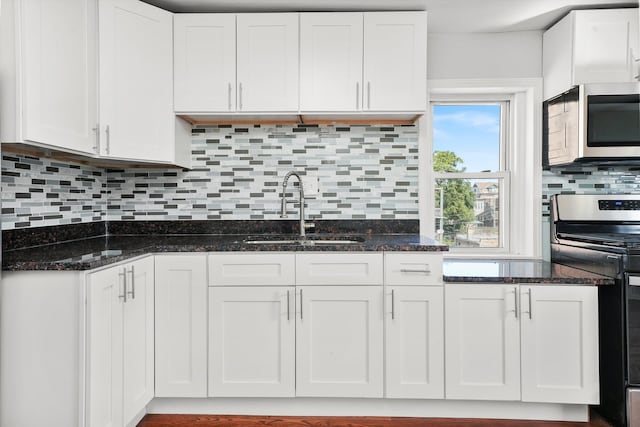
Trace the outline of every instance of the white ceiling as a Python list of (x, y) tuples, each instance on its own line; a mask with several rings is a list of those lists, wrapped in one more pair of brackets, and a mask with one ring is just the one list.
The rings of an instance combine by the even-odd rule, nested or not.
[(429, 32), (498, 32), (540, 30), (548, 28), (571, 9), (638, 6), (638, 0), (460, 0), (142, 0), (173, 12), (265, 12), (288, 11), (351, 11), (374, 10), (427, 10)]

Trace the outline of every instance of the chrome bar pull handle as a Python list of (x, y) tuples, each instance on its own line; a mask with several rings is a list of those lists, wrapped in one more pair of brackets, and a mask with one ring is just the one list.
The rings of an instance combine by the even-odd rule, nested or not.
[(528, 300), (529, 308), (529, 319), (532, 319), (532, 290), (530, 287), (528, 290), (528, 296), (529, 302)]
[(393, 321), (395, 318), (395, 298), (394, 289), (392, 289), (391, 294), (391, 317)]
[(367, 82), (367, 109), (369, 109), (371, 108), (370, 103), (371, 105), (371, 87), (370, 82)]
[(100, 151), (100, 127), (99, 123), (94, 127), (93, 126), (92, 131), (94, 131), (96, 135), (95, 138), (95, 143), (93, 147), (94, 150), (96, 154), (100, 154), (99, 149)]
[(239, 108), (237, 109), (242, 110), (243, 108), (243, 104), (242, 100), (243, 92), (243, 87), (241, 81), (239, 84), (238, 98), (239, 96)]
[(400, 272), (403, 273), (415, 273), (430, 274), (431, 272), (432, 271), (427, 268), (427, 269), (401, 269)]
[(232, 86), (230, 81), (228, 84), (228, 110), (232, 110), (232, 102), (231, 98), (232, 92)]
[(515, 317), (517, 320), (518, 316), (518, 303), (517, 292), (518, 288), (516, 287), (515, 286), (513, 293), (514, 291), (514, 307)]
[(106, 144), (105, 151), (107, 155), (110, 154), (110, 125), (106, 125), (105, 131), (106, 137)]
[(286, 295), (287, 314), (287, 321), (291, 320), (290, 319), (290, 292), (288, 289)]
[(359, 101), (360, 95), (360, 86), (359, 82), (356, 82), (356, 110), (359, 110), (360, 108), (360, 99)]
[(302, 321), (303, 317), (303, 291), (301, 288), (300, 293), (300, 318)]
[(123, 289), (122, 294), (117, 297), (120, 297), (118, 298), (123, 300), (123, 304), (127, 302), (127, 288), (126, 281), (127, 283), (126, 276), (126, 267), (123, 267), (121, 272), (117, 274), (122, 280), (123, 285)]
[(131, 290), (127, 293), (132, 296), (131, 297), (132, 300), (135, 299), (135, 277), (134, 266), (131, 266), (130, 272), (129, 272), (131, 275)]

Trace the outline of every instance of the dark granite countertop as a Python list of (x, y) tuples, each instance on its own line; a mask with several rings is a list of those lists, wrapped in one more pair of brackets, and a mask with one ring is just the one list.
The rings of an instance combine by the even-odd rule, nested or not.
[(284, 240), (295, 239), (296, 235), (278, 235), (274, 234), (242, 235), (223, 234), (219, 235), (124, 235), (100, 236), (15, 250), (7, 250), (3, 252), (2, 269), (6, 271), (41, 270), (89, 270), (150, 253), (177, 252), (204, 252), (227, 251), (247, 252), (264, 251), (345, 251), (353, 252), (362, 251), (447, 251), (448, 247), (428, 237), (412, 234), (315, 234), (309, 239), (333, 240), (337, 239), (356, 240), (357, 243), (347, 244), (319, 243), (300, 244), (292, 243), (249, 244), (245, 241)]
[(556, 285), (562, 284), (571, 285), (614, 285), (614, 279), (566, 266), (541, 260), (523, 259), (445, 259), (443, 266), (443, 282), (466, 283), (470, 284), (475, 283), (515, 283), (547, 284)]

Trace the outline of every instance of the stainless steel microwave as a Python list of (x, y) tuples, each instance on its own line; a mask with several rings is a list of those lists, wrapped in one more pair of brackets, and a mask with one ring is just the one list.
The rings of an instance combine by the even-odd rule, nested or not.
[(616, 84), (579, 85), (566, 92), (543, 103), (543, 166), (550, 166), (570, 163), (578, 161), (589, 161), (640, 160), (640, 83), (618, 83)]

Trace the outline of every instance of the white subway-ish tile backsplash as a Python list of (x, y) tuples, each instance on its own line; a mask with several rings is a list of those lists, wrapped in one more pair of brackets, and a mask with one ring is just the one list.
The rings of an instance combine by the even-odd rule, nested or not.
[[(418, 126), (378, 125), (252, 125), (246, 126), (206, 126), (194, 128), (192, 140), (192, 170), (149, 169), (100, 169), (11, 154), (4, 154), (2, 164), (2, 187), (3, 199), (2, 228), (6, 229), (102, 220), (279, 219), (281, 180), (289, 170), (318, 175), (320, 194), (307, 200), (307, 216), (319, 219), (418, 219)], [(46, 193), (58, 194), (57, 201), (47, 197)], [(297, 213), (297, 207), (290, 205), (291, 213)], [(297, 199), (297, 190), (291, 197)]]

